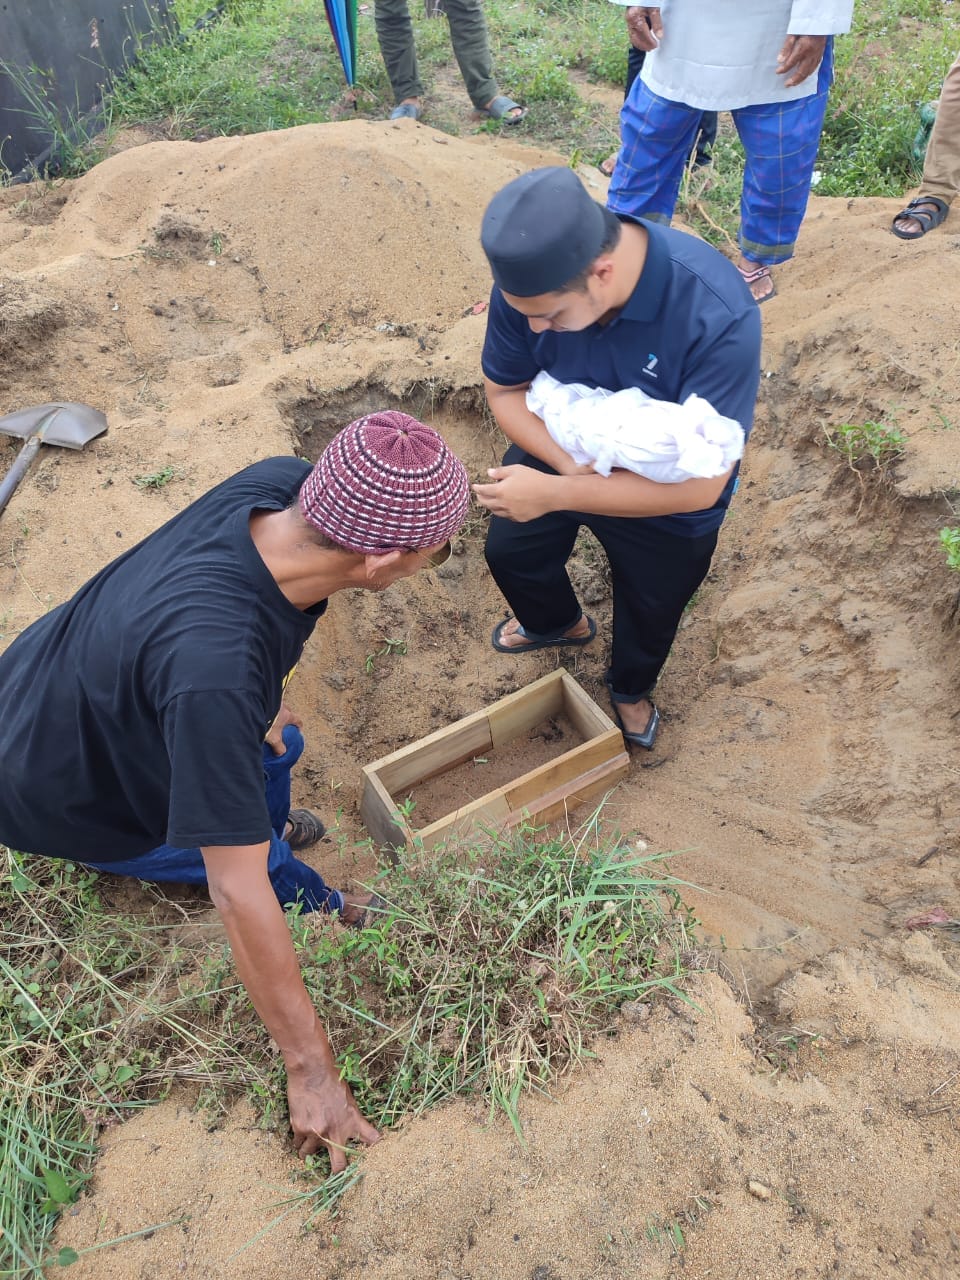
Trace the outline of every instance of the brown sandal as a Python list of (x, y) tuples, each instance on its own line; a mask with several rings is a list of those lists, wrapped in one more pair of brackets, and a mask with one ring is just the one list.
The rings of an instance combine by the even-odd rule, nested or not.
[(322, 839), (326, 833), (326, 827), (319, 817), (307, 809), (294, 809), (289, 812), (288, 817), (289, 829), (285, 836), (286, 842), (292, 850), (297, 851), (308, 848)]
[(751, 288), (751, 293), (757, 305), (761, 305), (776, 296), (777, 292), (769, 266), (762, 265), (749, 272), (738, 266), (736, 266), (748, 288), (754, 283), (763, 280), (770, 280), (771, 290), (761, 297), (756, 297)]
[(376, 923), (376, 916), (386, 914), (389, 909), (388, 905), (377, 893), (372, 893), (369, 900), (364, 906), (357, 917), (349, 921), (343, 921), (346, 927), (360, 931)]

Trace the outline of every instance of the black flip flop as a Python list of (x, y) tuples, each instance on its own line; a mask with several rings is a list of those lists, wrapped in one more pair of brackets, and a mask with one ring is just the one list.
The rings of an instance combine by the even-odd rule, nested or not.
[(626, 743), (639, 746), (649, 751), (653, 749), (657, 736), (660, 723), (660, 713), (655, 704), (651, 703), (653, 710), (646, 727), (642, 733), (630, 732), (626, 730), (624, 724), (615, 704), (612, 707), (617, 724)]
[[(553, 638), (528, 639), (528, 643), (521, 646), (507, 646), (500, 642), (504, 627), (512, 618), (506, 617), (494, 627), (491, 638), (492, 647), (499, 652), (510, 654), (517, 654), (536, 651), (548, 648), (578, 648), (590, 644), (596, 636), (596, 625), (593, 619), (587, 616), (588, 634), (580, 637), (570, 637), (561, 635)], [(526, 638), (526, 633), (521, 625), (517, 631)]]
[[(940, 198), (933, 196), (918, 196), (896, 215), (892, 223), (893, 234), (899, 238), (906, 240), (918, 239), (943, 222), (949, 213), (949, 206)], [(908, 218), (915, 220), (920, 224), (920, 231), (906, 232), (897, 228), (897, 221)], [(937, 206), (934, 211), (920, 207), (925, 204)]]
[[(507, 96), (502, 94), (495, 97), (487, 107), (477, 109), (480, 115), (500, 122), (509, 126), (514, 126), (520, 123), (527, 115), (527, 109)], [(516, 115), (510, 114), (515, 111), (520, 113)]]

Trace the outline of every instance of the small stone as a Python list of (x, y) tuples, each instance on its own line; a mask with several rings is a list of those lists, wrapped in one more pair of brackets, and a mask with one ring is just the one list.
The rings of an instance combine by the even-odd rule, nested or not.
[(628, 1001), (621, 1005), (620, 1013), (627, 1022), (639, 1023), (646, 1020), (650, 1015), (651, 1010), (649, 1004), (637, 1001)]
[(770, 1199), (772, 1195), (772, 1191), (770, 1187), (758, 1181), (752, 1179), (748, 1181), (748, 1189), (751, 1195), (758, 1199), (765, 1201)]

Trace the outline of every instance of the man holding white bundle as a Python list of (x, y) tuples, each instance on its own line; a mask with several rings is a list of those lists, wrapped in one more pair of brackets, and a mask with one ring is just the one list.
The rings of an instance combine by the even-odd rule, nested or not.
[(714, 249), (691, 236), (611, 212), (592, 200), (570, 169), (546, 168), (523, 174), (495, 195), (484, 216), (480, 237), (495, 279), (482, 360), (488, 403), (512, 445), (487, 484), (473, 486), (479, 501), (493, 513), (486, 549), (488, 566), (515, 615), (495, 627), (492, 644), (504, 654), (589, 644), (597, 630), (583, 614), (565, 569), (581, 524), (591, 528), (610, 560), (614, 601), (612, 648), (607, 677), (613, 707), (627, 742), (650, 749), (656, 738), (660, 717), (651, 697), (685, 607), (708, 571), (718, 532), (736, 485), (736, 462), (714, 476), (664, 484), (616, 466), (607, 477), (574, 459), (527, 406), (527, 393), (538, 374), (545, 372), (558, 382), (620, 392), (637, 387), (658, 402), (678, 407), (694, 394), (749, 433), (759, 378), (760, 324), (758, 311), (736, 268)]

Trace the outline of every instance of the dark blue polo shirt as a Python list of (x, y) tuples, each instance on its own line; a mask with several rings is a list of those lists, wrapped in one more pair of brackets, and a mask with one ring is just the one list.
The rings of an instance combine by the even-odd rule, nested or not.
[[(653, 397), (680, 404), (693, 392), (707, 400), (716, 411), (739, 422), (747, 435), (751, 429), (760, 371), (761, 324), (758, 307), (734, 265), (713, 248), (689, 234), (634, 219), (649, 232), (648, 252), (638, 284), (621, 313), (605, 325), (593, 324), (581, 331), (534, 333), (525, 317), (507, 305), (498, 287), (493, 287), (481, 368), (488, 379), (503, 387), (528, 383), (543, 369), (562, 383), (580, 383), (613, 391), (637, 387)], [(651, 525), (682, 536), (699, 536), (720, 526), (737, 483), (735, 471), (712, 509), (649, 518)]]

